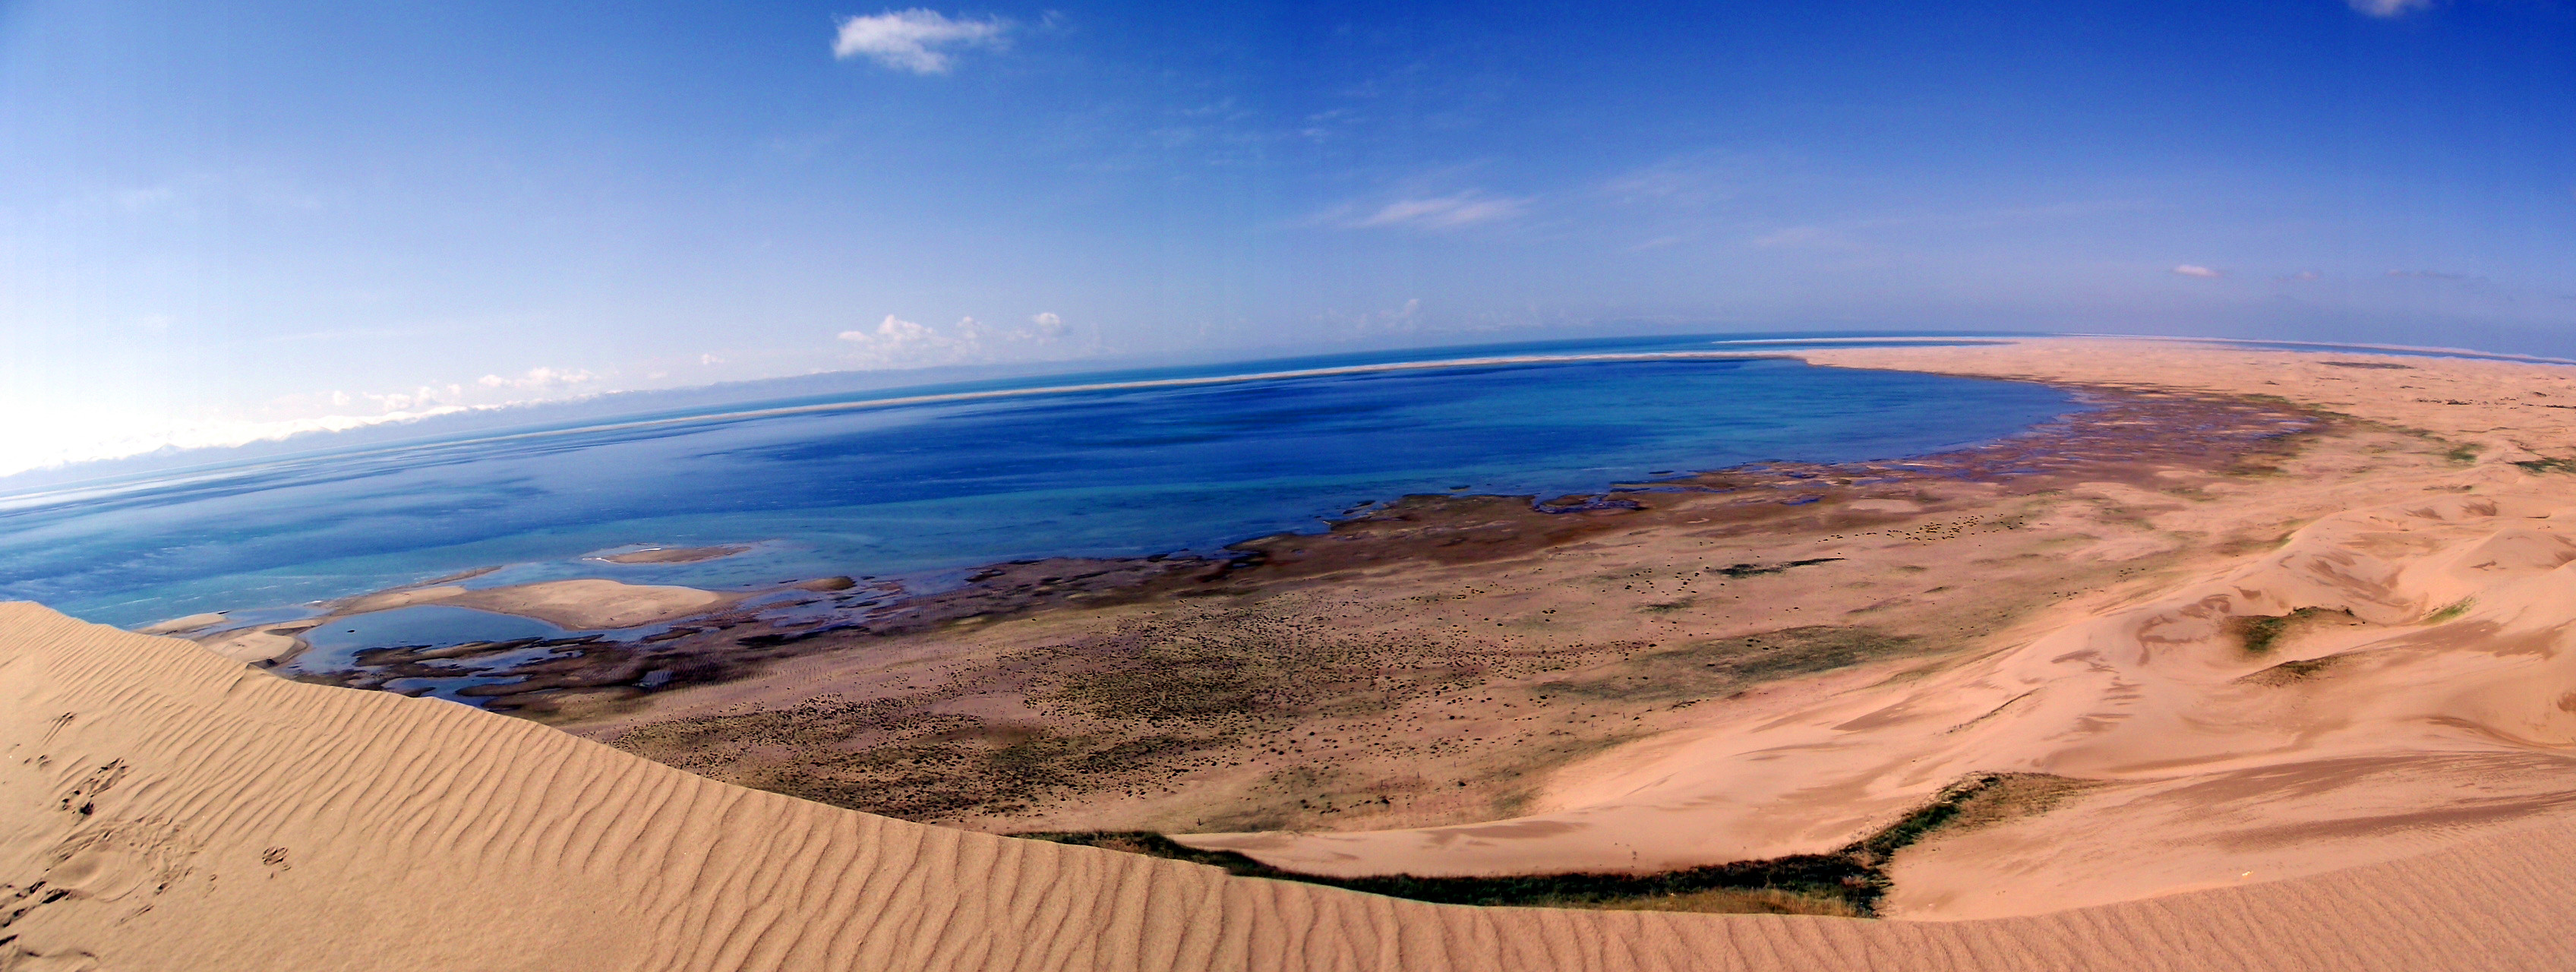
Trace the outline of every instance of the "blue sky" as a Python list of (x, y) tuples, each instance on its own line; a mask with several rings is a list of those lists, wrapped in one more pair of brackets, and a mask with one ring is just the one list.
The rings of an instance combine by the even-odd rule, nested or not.
[(198, 4), (0, 1), (0, 358), (0, 472), (56, 459), (371, 421), (433, 409), (837, 369), (1291, 351), (1662, 330), (1985, 329), (2210, 334), (2576, 353), (2576, 10), (2560, 0), (2284, 0), (2256, 4), (1092, 5), (899, 8), (791, 4)]

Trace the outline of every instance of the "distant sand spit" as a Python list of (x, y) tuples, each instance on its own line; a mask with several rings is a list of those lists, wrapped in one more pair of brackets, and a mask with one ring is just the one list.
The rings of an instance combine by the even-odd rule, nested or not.
[(0, 792), (0, 969), (1612, 969), (2474, 969), (2554, 967), (2569, 954), (2562, 931), (2576, 916), (2576, 826), (2553, 824), (2473, 841), (2428, 855), (2307, 878), (2023, 918), (1937, 923), (1432, 906), (1301, 885), (1229, 878), (1195, 865), (913, 825), (707, 781), (533, 724), (442, 702), (286, 682), (181, 642), (85, 624), (24, 603), (0, 605), (0, 727), (9, 741)]

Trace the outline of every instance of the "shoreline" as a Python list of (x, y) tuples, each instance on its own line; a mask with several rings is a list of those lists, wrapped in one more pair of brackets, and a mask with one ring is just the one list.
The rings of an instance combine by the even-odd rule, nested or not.
[[(2338, 614), (2304, 573), (2242, 573), (2277, 556), (2371, 563), (2347, 523), (2402, 514), (2423, 543), (2477, 542), (2477, 529), (2520, 530), (2481, 495), (2559, 495), (2558, 456), (2530, 451), (2576, 376), (2549, 368), (2511, 385), (2521, 404), (2461, 393), (2516, 365), (2031, 341), (2011, 348), (1820, 351), (1819, 362), (2085, 385), (2144, 414), (2106, 414), (1933, 461), (1749, 467), (1611, 494), (1639, 504), (1560, 513), (1446, 497), (1416, 498), (1353, 516), (1325, 534), (1248, 541), (1264, 562), (1203, 586), (1212, 595), (1038, 608), (899, 632), (817, 634), (811, 654), (780, 652), (755, 672), (620, 706), (531, 713), (581, 735), (719, 779), (903, 818), (1002, 833), (1144, 831), (1314, 877), (1657, 873), (1826, 852), (1881, 830), (1958, 781), (1997, 771), (2039, 785), (1894, 858), (1886, 913), (1905, 919), (2022, 914), (2200, 886), (2237, 861), (2217, 849), (2268, 827), (2320, 826), (2343, 806), (2450, 807), (2458, 791), (2406, 781), (2502, 771), (2518, 781), (2492, 804), (2452, 807), (2469, 835), (2557, 814), (2553, 755), (2500, 753), (2424, 763), (2401, 747), (2357, 763), (2289, 746), (2245, 768), (2192, 769), (2201, 729), (2317, 694), (2368, 691), (2311, 661), (2367, 639), (2413, 639), (2417, 625), (2469, 624), (2449, 593)], [(2357, 824), (2356, 837), (2292, 839), (2226, 879), (2291, 876), (2406, 855), (2453, 838)], [(2262, 760), (2334, 777), (2320, 791), (2161, 817), (2155, 811), (2209, 787), (2269, 788)], [(2087, 753), (2093, 735), (2185, 760), (2148, 770)], [(2240, 648), (2238, 629), (2280, 611), (2278, 646)], [(2068, 854), (2129, 855), (2121, 873), (2043, 861)], [(2184, 851), (2143, 857), (2128, 833), (2157, 833)], [(2219, 707), (2176, 726), (2169, 711)], [(2314, 426), (2279, 439), (2284, 417)]]
[[(2160, 434), (2189, 427), (2205, 446), (2211, 434), (2241, 450), (2322, 428), (2323, 417), (2271, 403), (2040, 382), (2070, 393), (2079, 408), (1999, 440), (1922, 455), (1840, 463), (1760, 462), (1642, 482), (1610, 483), (1600, 492), (1560, 496), (1423, 493), (1365, 504), (1316, 532), (1249, 537), (1208, 554), (1181, 552), (1122, 558), (1042, 556), (969, 567), (956, 587), (909, 594), (898, 579), (860, 586), (847, 576), (784, 580), (752, 589), (708, 589), (586, 578), (470, 590), (452, 583), (502, 569), (488, 566), (328, 603), (323, 613), (301, 621), (199, 633), (193, 637), (241, 660), (290, 666), (305, 649), (274, 638), (374, 612), (433, 603), (543, 621), (568, 630), (556, 640), (500, 639), (461, 651), (444, 645), (407, 653), (391, 643), (361, 653), (379, 659), (360, 670), (300, 673), (304, 680), (364, 689), (405, 678), (457, 677), (457, 664), (542, 646), (572, 651), (525, 665), (466, 672), (474, 677), (522, 679), (516, 683), (472, 686), (458, 693), (498, 712), (528, 707), (518, 696), (626, 685), (644, 693), (745, 678), (769, 663), (804, 653), (789, 646), (828, 636), (901, 637), (956, 624), (990, 623), (1057, 608), (1105, 607), (1173, 597), (1245, 597), (1264, 587), (1336, 571), (1484, 561), (1518, 556), (1612, 531), (1654, 526), (1620, 520), (1671, 494), (1731, 496), (1735, 507), (1715, 517), (1740, 526), (1774, 513), (1768, 506), (1795, 507), (1835, 500), (1858, 504), (1853, 513), (1902, 515), (1920, 511), (1919, 503), (1890, 497), (1927, 480), (1993, 484), (2121, 462), (2180, 461), (2185, 450)], [(728, 640), (743, 651), (709, 666), (701, 657), (636, 668), (633, 651), (601, 641), (602, 633), (667, 625), (643, 640), (666, 654)], [(682, 563), (731, 556), (757, 545), (739, 542), (591, 557), (614, 563)], [(792, 590), (826, 596), (781, 602), (774, 597)], [(797, 607), (808, 617), (763, 617)], [(745, 612), (728, 610), (747, 601), (765, 601)]]
[[(1847, 902), (1918, 929), (2161, 898), (2155, 909), (2268, 884), (2308, 888), (2547, 833), (2556, 854), (2576, 816), (2571, 615), (2576, 598), (2575, 372), (2485, 362), (2413, 364), (2352, 356), (2034, 342), (2003, 348), (1833, 350), (1834, 365), (1943, 371), (2097, 388), (2105, 407), (2013, 439), (1932, 457), (1832, 465), (1760, 464), (1576, 497), (1410, 497), (1358, 511), (1325, 531), (1244, 540), (1224, 560), (1027, 561), (976, 573), (965, 588), (914, 598), (851, 580), (799, 592), (815, 610), (782, 624), (737, 605), (732, 628), (676, 623), (661, 641), (570, 645), (478, 698), (703, 779), (949, 828), (925, 834), (1024, 833), (1373, 889), (1405, 874), (1437, 893), (1477, 895), (1536, 875), (1656, 876), (1844, 853), (1876, 890)], [(1608, 878), (1531, 884), (1529, 893), (1691, 897), (1649, 906), (1799, 911), (1826, 888), (1757, 901)], [(437, 672), (473, 651), (372, 659)]]

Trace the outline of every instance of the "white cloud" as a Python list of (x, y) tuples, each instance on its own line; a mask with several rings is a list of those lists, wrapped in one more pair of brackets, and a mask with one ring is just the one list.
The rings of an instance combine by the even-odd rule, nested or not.
[(514, 378), (489, 373), (476, 382), (486, 388), (508, 388), (528, 390), (553, 390), (597, 381), (599, 376), (586, 370), (560, 370), (549, 367), (536, 367)]
[(870, 16), (854, 16), (841, 20), (833, 48), (836, 59), (865, 56), (883, 66), (924, 75), (945, 74), (952, 68), (952, 56), (941, 48), (965, 46), (1002, 47), (1012, 23), (1001, 18), (951, 18), (939, 12), (920, 7)]
[[(422, 385), (409, 392), (379, 393), (366, 393), (363, 397), (376, 404), (380, 411), (387, 414), (396, 414), (456, 407), (465, 396), (463, 385), (451, 383), (443, 387)], [(344, 397), (335, 392), (334, 397), (335, 403)]]
[(944, 329), (925, 325), (888, 314), (874, 327), (839, 332), (837, 339), (856, 346), (850, 355), (864, 367), (917, 367), (933, 365), (979, 363), (1037, 356), (1053, 356), (1049, 350), (1070, 330), (1055, 313), (1034, 314), (1028, 327), (1000, 327), (966, 316)]
[(853, 330), (841, 332), (837, 335), (839, 340), (863, 344), (889, 345), (897, 347), (926, 342), (934, 338), (931, 329), (918, 323), (900, 319), (889, 313), (874, 330)]
[(2184, 264), (2176, 266), (2169, 272), (2178, 275), (2200, 278), (2216, 278), (2225, 276), (2223, 271), (2197, 265)]
[(2347, 0), (2351, 8), (2365, 15), (2380, 18), (2395, 18), (2417, 10), (2428, 9), (2433, 5), (2431, 0)]
[(1512, 218), (1523, 212), (1532, 200), (1528, 198), (1500, 197), (1488, 196), (1476, 190), (1441, 197), (1402, 199), (1385, 205), (1369, 215), (1341, 223), (1348, 228), (1374, 228), (1393, 227), (1423, 229), (1448, 229)]

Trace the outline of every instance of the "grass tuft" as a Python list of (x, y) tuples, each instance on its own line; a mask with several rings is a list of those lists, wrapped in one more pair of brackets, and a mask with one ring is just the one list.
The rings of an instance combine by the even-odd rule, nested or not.
[(2331, 613), (2350, 615), (2349, 611), (2331, 611), (2316, 607), (2303, 607), (2281, 616), (2257, 616), (2236, 618), (2233, 623), (2241, 639), (2245, 651), (2252, 654), (2263, 654), (2271, 649), (2296, 626), (2312, 618)]
[(2475, 598), (2465, 598), (2426, 616), (2421, 623), (2428, 624), (2439, 624), (2456, 619), (2466, 614), (2475, 604)]

